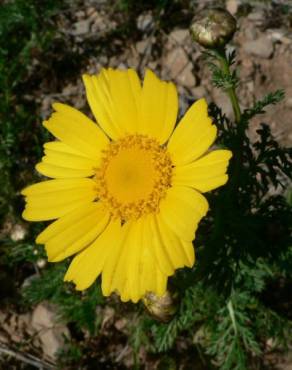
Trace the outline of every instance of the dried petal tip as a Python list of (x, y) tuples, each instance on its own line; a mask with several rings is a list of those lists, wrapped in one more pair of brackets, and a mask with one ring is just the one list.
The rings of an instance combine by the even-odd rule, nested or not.
[(236, 30), (236, 21), (234, 17), (227, 11), (223, 9), (219, 8), (212, 8), (210, 9), (205, 9), (199, 12), (194, 18), (191, 25), (190, 30), (193, 39), (197, 42), (202, 46), (208, 48), (217, 48), (225, 45), (228, 41), (232, 39), (233, 35)]
[(155, 319), (160, 322), (167, 323), (172, 320), (177, 311), (178, 307), (178, 295), (172, 292), (166, 291), (165, 295), (159, 296), (151, 292), (145, 294), (142, 300), (150, 315)]

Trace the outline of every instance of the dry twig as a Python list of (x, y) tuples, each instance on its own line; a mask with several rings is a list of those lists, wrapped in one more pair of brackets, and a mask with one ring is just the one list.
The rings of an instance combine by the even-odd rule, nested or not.
[(5, 355), (16, 358), (18, 360), (42, 370), (50, 369), (54, 369), (55, 367), (53, 364), (46, 361), (40, 359), (32, 355), (28, 354), (24, 354), (18, 351), (12, 350), (2, 343), (0, 343), (0, 355)]

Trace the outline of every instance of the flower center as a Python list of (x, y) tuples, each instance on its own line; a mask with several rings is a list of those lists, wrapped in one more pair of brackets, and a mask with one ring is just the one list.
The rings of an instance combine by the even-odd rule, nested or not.
[(99, 199), (106, 205), (114, 217), (118, 217), (125, 221), (131, 219), (136, 219), (147, 213), (157, 212), (159, 207), (160, 200), (165, 196), (167, 188), (171, 187), (172, 169), (172, 163), (169, 154), (164, 147), (161, 147), (157, 141), (144, 135), (129, 135), (109, 144), (109, 147), (105, 150), (101, 165), (96, 174), (97, 187)]

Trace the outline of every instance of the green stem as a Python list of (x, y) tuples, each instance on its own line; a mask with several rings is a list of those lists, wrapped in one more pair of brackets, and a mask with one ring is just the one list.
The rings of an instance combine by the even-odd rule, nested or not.
[[(239, 124), (241, 120), (241, 112), (237, 95), (236, 94), (235, 87), (231, 86), (233, 87), (228, 88), (226, 91), (229, 96), (233, 109), (236, 123)], [(225, 49), (224, 49), (222, 50), (221, 50), (216, 53), (218, 57), (221, 67), (224, 73), (230, 76), (231, 74), (229, 65), (226, 56)]]

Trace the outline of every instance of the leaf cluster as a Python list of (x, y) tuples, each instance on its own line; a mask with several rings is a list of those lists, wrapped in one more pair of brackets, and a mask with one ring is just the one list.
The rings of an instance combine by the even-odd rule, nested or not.
[[(209, 51), (204, 51), (203, 56), (206, 61), (208, 66), (212, 73), (212, 83), (218, 88), (222, 89), (226, 91), (231, 88), (236, 88), (239, 84), (239, 80), (236, 69), (231, 72), (226, 67), (227, 65), (232, 66), (235, 62), (235, 50), (233, 50), (226, 55), (226, 61), (222, 54), (222, 50), (213, 50)], [(217, 64), (219, 60), (219, 65)]]

